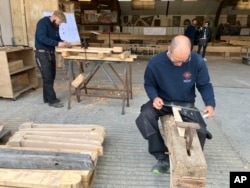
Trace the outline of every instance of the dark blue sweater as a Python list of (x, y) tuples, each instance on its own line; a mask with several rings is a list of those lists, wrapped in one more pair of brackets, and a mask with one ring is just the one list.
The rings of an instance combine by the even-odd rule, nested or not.
[(35, 48), (38, 49), (42, 49), (50, 51), (55, 51), (55, 46), (58, 46), (58, 42), (61, 41), (62, 41), (59, 35), (59, 29), (55, 28), (55, 27), (51, 21), (50, 22), (50, 17), (44, 17), (38, 21), (35, 36)]
[(187, 36), (190, 40), (194, 40), (196, 36), (197, 31), (195, 27), (196, 26), (190, 25), (186, 28), (186, 29), (184, 33), (186, 37)]
[(165, 51), (153, 57), (149, 62), (146, 68), (144, 76), (144, 86), (147, 94), (150, 100), (153, 101), (155, 97), (159, 97), (166, 101), (190, 102), (194, 102), (196, 97), (195, 88), (197, 88), (201, 95), (204, 102), (206, 106), (209, 105), (215, 107), (214, 91), (211, 83), (207, 67), (201, 56), (194, 52), (191, 53), (191, 62), (183, 63), (181, 67), (174, 66), (167, 56)]

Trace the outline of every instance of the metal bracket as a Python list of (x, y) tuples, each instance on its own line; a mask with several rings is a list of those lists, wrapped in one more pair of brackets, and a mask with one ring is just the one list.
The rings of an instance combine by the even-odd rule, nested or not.
[(188, 155), (191, 155), (190, 151), (191, 151), (192, 144), (193, 140), (193, 135), (195, 130), (200, 129), (200, 125), (198, 123), (188, 122), (180, 122), (176, 121), (176, 126), (178, 127), (185, 128), (185, 132), (186, 146), (187, 151)]

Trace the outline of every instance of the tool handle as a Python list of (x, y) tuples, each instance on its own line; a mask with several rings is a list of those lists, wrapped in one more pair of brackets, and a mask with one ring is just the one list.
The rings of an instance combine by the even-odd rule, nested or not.
[(206, 114), (203, 114), (203, 118), (207, 118), (208, 116), (207, 112)]

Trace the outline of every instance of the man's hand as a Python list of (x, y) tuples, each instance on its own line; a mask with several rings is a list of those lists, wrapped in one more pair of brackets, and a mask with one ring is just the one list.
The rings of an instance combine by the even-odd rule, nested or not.
[(157, 109), (158, 110), (159, 110), (163, 107), (164, 103), (162, 99), (160, 97), (156, 97), (153, 101), (153, 107)]
[(203, 111), (205, 115), (206, 113), (206, 118), (210, 118), (214, 116), (214, 107), (212, 106), (206, 106), (204, 110)]
[(58, 47), (64, 48), (62, 47), (70, 48), (71, 47), (71, 43), (64, 41), (62, 42), (58, 42)]

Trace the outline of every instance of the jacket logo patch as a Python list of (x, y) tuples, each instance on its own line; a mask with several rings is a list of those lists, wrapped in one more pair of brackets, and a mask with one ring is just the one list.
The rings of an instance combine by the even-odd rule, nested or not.
[(185, 82), (183, 83), (191, 82), (191, 73), (188, 71), (186, 71), (183, 75), (184, 79), (183, 81)]

